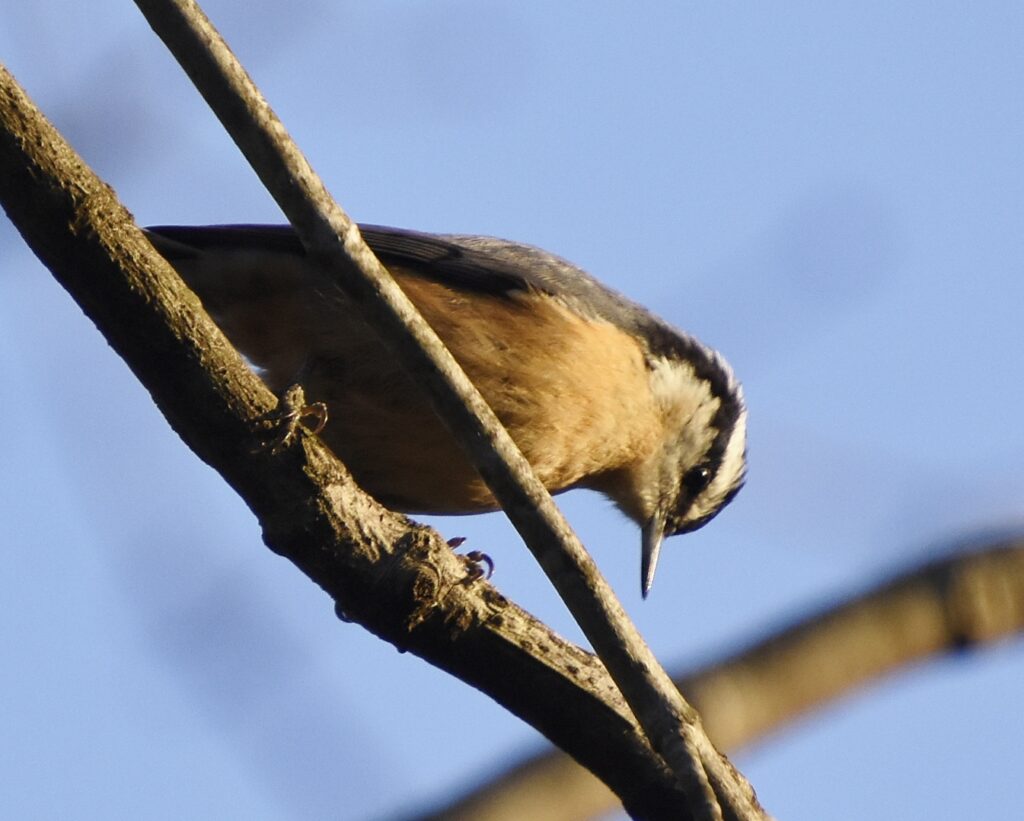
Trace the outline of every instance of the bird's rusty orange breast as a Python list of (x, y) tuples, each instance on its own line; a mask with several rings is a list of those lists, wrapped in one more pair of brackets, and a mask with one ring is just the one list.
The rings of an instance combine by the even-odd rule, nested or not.
[[(635, 340), (610, 324), (583, 319), (547, 295), (520, 293), (511, 296), (458, 292), (407, 271), (392, 268), (392, 273), (480, 390), (546, 486), (554, 492), (578, 485), (608, 483), (603, 478), (647, 455), (655, 445), (660, 423), (650, 398), (643, 355)], [(331, 311), (314, 310), (314, 327), (308, 327), (313, 352), (305, 381), (309, 400), (327, 401), (331, 417), (323, 436), (366, 490), (391, 506), (411, 512), (468, 513), (495, 508), (494, 499), (411, 380), (342, 300), (335, 300)]]

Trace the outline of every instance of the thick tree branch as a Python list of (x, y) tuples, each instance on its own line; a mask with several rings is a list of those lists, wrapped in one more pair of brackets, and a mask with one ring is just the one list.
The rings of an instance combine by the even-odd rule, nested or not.
[(196, 85), (295, 228), (311, 258), (319, 261), (357, 303), (405, 368), (416, 379), (505, 510), (601, 658), (654, 747), (680, 779), (698, 818), (721, 819), (720, 803), (728, 818), (759, 818), (764, 816), (749, 785), (709, 741), (694, 710), (686, 703), (626, 615), (613, 592), (507, 433), (447, 350), (364, 243), (355, 225), (333, 200), (258, 90), (193, 0), (136, 0), (137, 5)]
[[(1024, 536), (1007, 541), (977, 543), (946, 558), (907, 570), (867, 591), (820, 612), (816, 612), (719, 661), (675, 679), (700, 712), (714, 743), (732, 752), (861, 687), (933, 657), (987, 645), (1024, 633)], [(525, 817), (542, 821), (585, 821), (613, 810), (614, 798), (607, 788), (560, 751), (552, 750), (525, 761), (444, 809), (421, 818), (454, 821), (511, 821)]]

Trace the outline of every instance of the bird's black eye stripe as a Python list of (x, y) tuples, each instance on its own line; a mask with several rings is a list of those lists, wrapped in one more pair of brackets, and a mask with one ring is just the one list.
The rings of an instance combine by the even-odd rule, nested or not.
[(696, 496), (706, 488), (710, 481), (712, 473), (710, 469), (707, 465), (699, 465), (690, 469), (683, 477), (682, 483), (687, 490), (691, 497)]

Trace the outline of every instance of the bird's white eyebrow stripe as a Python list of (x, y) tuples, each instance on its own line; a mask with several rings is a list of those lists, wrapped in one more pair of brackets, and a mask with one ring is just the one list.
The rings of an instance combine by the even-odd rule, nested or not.
[[(658, 331), (669, 336), (651, 338), (670, 343), (668, 350), (648, 357), (648, 367), (664, 379), (681, 378), (684, 371), (689, 373), (691, 377), (707, 385), (711, 397), (719, 400), (719, 406), (710, 422), (716, 433), (708, 452), (709, 465), (715, 473), (727, 458), (734, 459), (727, 452), (736, 439), (733, 434), (738, 424), (743, 424), (746, 412), (742, 389), (728, 363), (716, 352), (685, 333), (662, 325)], [(652, 317), (652, 324), (661, 326), (660, 322)], [(687, 366), (683, 371), (679, 367), (683, 362)]]

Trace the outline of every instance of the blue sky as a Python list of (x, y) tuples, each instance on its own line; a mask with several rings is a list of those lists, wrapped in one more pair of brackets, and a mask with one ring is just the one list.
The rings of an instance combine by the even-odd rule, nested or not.
[[(1016, 3), (659, 3), (220, 3), (204, 5), (343, 206), (358, 220), (429, 230), (492, 234), (537, 244), (568, 258), (726, 353), (744, 383), (750, 408), (750, 481), (733, 505), (708, 528), (668, 543), (651, 599), (638, 598), (639, 534), (600, 497), (579, 492), (562, 497), (563, 507), (667, 667), (685, 667), (935, 552), (960, 536), (1021, 526), (1024, 380), (1020, 307), (1024, 293), (1024, 8)], [(0, 639), (0, 792), (10, 818), (381, 818), (450, 794), (541, 743), (535, 733), (476, 692), (334, 618), (328, 598), (261, 544), (257, 525), (243, 504), (179, 442), (118, 358), (29, 252), (9, 223), (0, 219), (0, 414), (6, 432), (0, 486), (6, 564)], [(1018, 801), (1024, 655), (1020, 642), (928, 665), (865, 692), (737, 757), (768, 808), (783, 819), (998, 817)], [(142, 223), (280, 222), (276, 207), (131, 3), (80, 4), (7, 2), (0, 19), (0, 59)], [(571, 638), (580, 635), (507, 524), (498, 515), (434, 522), (495, 557), (499, 588)]]

